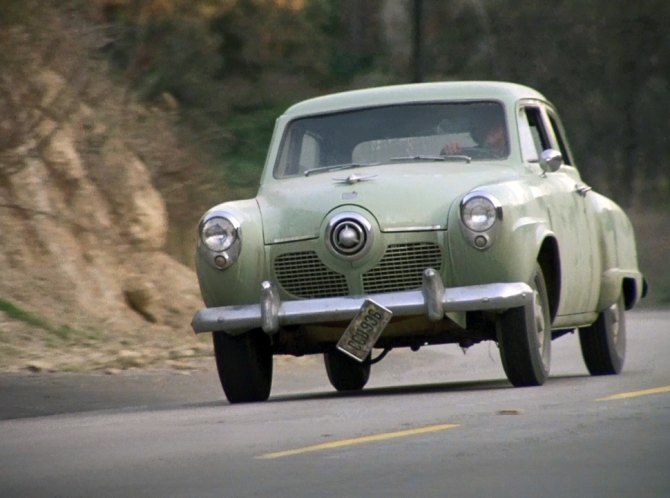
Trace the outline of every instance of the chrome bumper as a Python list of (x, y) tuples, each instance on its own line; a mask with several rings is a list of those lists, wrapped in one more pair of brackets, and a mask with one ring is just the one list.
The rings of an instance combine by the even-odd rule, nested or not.
[(261, 328), (268, 334), (276, 333), (281, 326), (320, 323), (351, 320), (361, 307), (365, 299), (371, 299), (392, 311), (395, 316), (415, 316), (424, 314), (431, 320), (440, 321), (447, 312), (462, 311), (501, 311), (522, 306), (526, 307), (527, 313), (532, 313), (534, 294), (529, 285), (521, 282), (488, 284), (445, 289), (439, 273), (429, 268), (424, 271), (422, 289), (418, 290), (347, 297), (324, 298), (281, 302), (276, 288), (269, 280), (262, 283), (259, 304), (205, 308), (196, 312), (191, 325), (196, 333), (215, 331), (224, 331), (234, 336), (255, 328)]

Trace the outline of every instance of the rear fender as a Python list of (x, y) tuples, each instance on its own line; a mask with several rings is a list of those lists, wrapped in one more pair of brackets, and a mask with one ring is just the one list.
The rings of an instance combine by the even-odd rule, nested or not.
[(638, 268), (637, 252), (633, 227), (628, 217), (619, 206), (604, 196), (593, 194), (593, 201), (598, 223), (598, 244), (602, 262), (600, 292), (596, 310), (601, 311), (616, 303), (622, 292), (624, 293), (625, 303), (627, 309), (634, 307), (644, 294), (645, 284), (641, 273)]

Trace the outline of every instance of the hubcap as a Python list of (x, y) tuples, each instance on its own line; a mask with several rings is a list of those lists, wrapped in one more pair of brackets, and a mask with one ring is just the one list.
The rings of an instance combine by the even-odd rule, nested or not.
[(545, 337), (545, 330), (546, 326), (542, 303), (541, 302), (539, 293), (535, 290), (535, 300), (534, 298), (535, 304), (535, 317), (536, 331), (538, 342), (538, 347), (541, 353), (542, 353), (544, 347)]
[(611, 312), (612, 322), (611, 326), (612, 338), (613, 342), (615, 345), (619, 343), (620, 333), (619, 310), (617, 304), (613, 304), (609, 309), (610, 314)]

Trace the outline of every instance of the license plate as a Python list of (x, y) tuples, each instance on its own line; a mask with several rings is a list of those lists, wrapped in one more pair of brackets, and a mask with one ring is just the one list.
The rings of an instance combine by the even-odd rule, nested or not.
[(337, 344), (337, 349), (358, 361), (363, 362), (368, 356), (377, 340), (392, 317), (392, 312), (386, 308), (371, 300), (366, 299), (357, 314), (352, 320), (340, 339)]

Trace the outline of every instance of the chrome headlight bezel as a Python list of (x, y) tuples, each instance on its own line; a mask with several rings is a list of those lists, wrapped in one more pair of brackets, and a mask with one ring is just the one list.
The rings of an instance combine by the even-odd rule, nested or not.
[(211, 211), (206, 214), (199, 223), (198, 232), (198, 249), (202, 256), (215, 268), (222, 270), (228, 268), (238, 259), (241, 249), (241, 225), (237, 218), (231, 213), (224, 211)]
[(463, 197), (460, 206), (460, 219), (463, 233), (475, 249), (482, 250), (488, 249), (493, 244), (500, 222), (503, 218), (503, 214), (502, 205), (498, 199), (488, 193), (479, 191), (474, 191)]
[(203, 220), (200, 229), (200, 239), (203, 245), (209, 250), (213, 252), (222, 252), (228, 249), (234, 244), (237, 239), (237, 232), (239, 228), (239, 223), (236, 223), (227, 217), (221, 216), (213, 216)]

